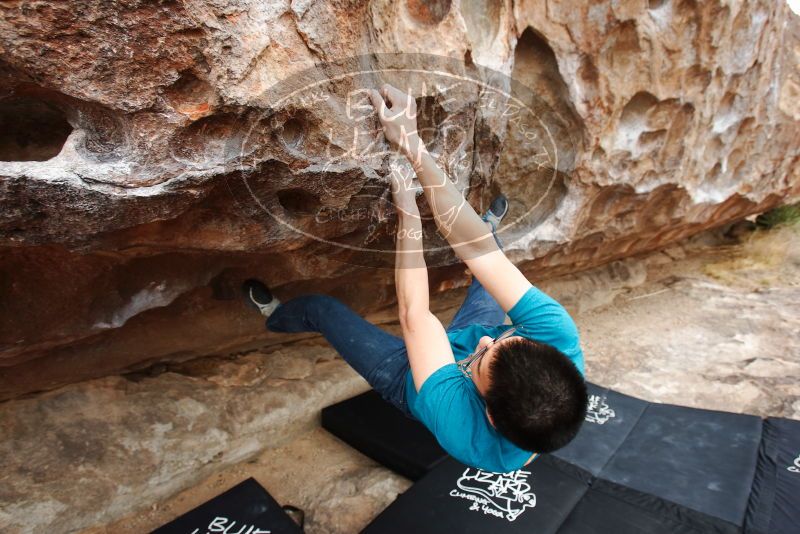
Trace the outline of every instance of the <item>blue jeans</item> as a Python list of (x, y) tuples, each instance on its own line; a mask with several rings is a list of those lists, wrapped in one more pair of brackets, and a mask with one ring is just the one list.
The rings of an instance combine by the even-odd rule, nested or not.
[[(332, 296), (313, 294), (298, 297), (280, 304), (266, 321), (267, 329), (274, 332), (292, 333), (301, 332), (320, 332), (349, 365), (356, 371), (386, 400), (412, 418), (406, 402), (405, 387), (406, 375), (410, 368), (406, 349), (403, 339), (386, 332), (362, 318), (345, 304)], [(451, 332), (473, 324), (499, 325), (504, 322), (505, 312), (477, 279), (473, 278), (464, 301), (446, 331)]]

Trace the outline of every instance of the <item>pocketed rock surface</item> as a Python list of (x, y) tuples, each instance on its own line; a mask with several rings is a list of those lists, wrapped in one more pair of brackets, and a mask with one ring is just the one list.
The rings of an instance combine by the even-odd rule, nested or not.
[[(365, 390), (368, 386), (319, 338), (308, 338), (278, 348), (153, 367), (146, 372), (92, 380), (0, 404), (0, 422), (4, 431), (0, 444), (0, 529), (5, 532), (145, 532), (165, 523), (252, 475), (282, 504), (290, 504), (305, 510), (307, 533), (342, 534), (357, 532), (411, 484), (338, 441), (319, 427), (319, 409)], [(657, 253), (616, 262), (582, 273), (545, 281), (539, 285), (568, 306), (579, 324), (589, 380), (648, 400), (720, 410), (800, 419), (800, 341), (796, 336), (800, 323), (795, 304), (800, 300), (800, 226), (748, 233), (738, 228), (738, 240), (713, 231)], [(447, 324), (465, 291), (454, 290), (435, 300), (439, 317)], [(369, 317), (397, 334), (391, 313)]]
[[(312, 290), (335, 294), (366, 314), (393, 304), (392, 270), (367, 268), (392, 256), (351, 248), (391, 249), (394, 219), (386, 214), (388, 156), (371, 107), (365, 103), (365, 86), (388, 82), (404, 87), (405, 79), (387, 68), (426, 69), (448, 61), (451, 75), (483, 82), (509, 76), (531, 90), (511, 105), (536, 108), (536, 120), (524, 123), (501, 101), (489, 107), (477, 85), (432, 81), (414, 86), (423, 137), (463, 194), (479, 210), (500, 190), (512, 199), (511, 218), (519, 222), (502, 230), (509, 251), (528, 273), (548, 277), (575, 272), (671, 244), (696, 233), (765, 210), (800, 191), (800, 72), (800, 21), (783, 0), (688, 1), (668, 0), (497, 0), (321, 0), (182, 0), (167, 2), (80, 0), (11, 1), (0, 2), (0, 297), (0, 399), (149, 366), (280, 342), (230, 300), (231, 289), (250, 276), (264, 277), (282, 298)], [(276, 87), (320, 64), (355, 57), (361, 70), (380, 74), (341, 79), (302, 98), (280, 100)], [(455, 266), (432, 272), (436, 292), (461, 283)], [(416, 53), (450, 58), (431, 63)], [(434, 259), (445, 266), (452, 258), (443, 253)]]

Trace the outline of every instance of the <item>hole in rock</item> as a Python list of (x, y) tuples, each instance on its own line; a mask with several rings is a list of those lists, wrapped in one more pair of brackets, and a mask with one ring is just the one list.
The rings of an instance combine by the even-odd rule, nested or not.
[(599, 88), (600, 84), (600, 74), (592, 59), (588, 56), (584, 55), (581, 59), (580, 65), (577, 71), (577, 76), (582, 86), (583, 97), (584, 101), (591, 101), (598, 98), (600, 92)]
[[(512, 77), (521, 82), (565, 119), (578, 125), (579, 121), (574, 111), (569, 94), (569, 89), (561, 75), (555, 54), (543, 36), (528, 26), (520, 37), (515, 50), (515, 64)], [(597, 76), (596, 68), (584, 67), (582, 74), (591, 78)], [(532, 105), (539, 111), (535, 101)]]
[(181, 100), (196, 101), (203, 98), (207, 92), (208, 86), (206, 83), (200, 80), (193, 74), (189, 72), (185, 72), (165, 91), (169, 96), (176, 100)]
[(757, 126), (756, 118), (750, 117), (745, 117), (740, 123), (737, 133), (738, 136), (745, 137), (751, 133)]
[(659, 101), (653, 94), (644, 91), (636, 93), (631, 99), (623, 108), (620, 118), (619, 125), (616, 134), (616, 139), (615, 148), (628, 151), (632, 153), (636, 151), (637, 142), (642, 133), (647, 130), (647, 114), (658, 105)]
[(243, 136), (242, 132), (246, 127), (245, 120), (233, 114), (212, 115), (196, 121), (179, 133), (174, 140), (173, 155), (184, 162), (200, 165), (212, 165), (222, 161), (227, 161), (239, 157), (242, 151)]
[(729, 153), (727, 160), (727, 164), (729, 168), (735, 168), (744, 163), (746, 163), (746, 155), (742, 149), (736, 148)]
[(450, 10), (451, 6), (451, 0), (406, 0), (406, 9), (411, 18), (420, 23), (428, 25), (437, 25), (446, 17)]
[(301, 188), (291, 188), (282, 190), (277, 193), (279, 203), (289, 214), (301, 216), (317, 214), (322, 205), (318, 196)]
[(652, 10), (655, 10), (660, 8), (666, 4), (670, 0), (648, 0), (648, 8)]
[[(567, 194), (567, 183), (579, 150), (584, 127), (572, 104), (568, 88), (560, 73), (556, 56), (544, 37), (529, 26), (521, 35), (514, 52), (515, 63), (512, 76), (525, 90), (520, 90), (526, 108), (517, 121), (509, 121), (506, 138), (492, 189), (501, 190), (516, 201), (510, 203), (508, 224), (513, 224), (501, 238), (512, 240), (538, 226), (556, 211)], [(591, 69), (583, 75), (591, 77), (597, 73)]]
[(648, 152), (656, 151), (662, 147), (667, 137), (667, 130), (663, 129), (653, 131), (644, 131), (639, 137), (638, 141), (641, 149)]
[(295, 117), (291, 117), (282, 124), (281, 131), (281, 138), (286, 146), (290, 148), (297, 148), (302, 144), (305, 137), (306, 129), (305, 123), (301, 118)]
[(601, 57), (604, 63), (620, 77), (636, 75), (636, 70), (641, 53), (640, 41), (635, 21), (628, 20), (619, 24), (609, 35)]
[(632, 120), (636, 117), (642, 117), (653, 107), (658, 104), (658, 99), (651, 93), (644, 91), (640, 91), (635, 94), (628, 103), (624, 106), (621, 117), (621, 121), (628, 122)]
[(209, 113), (216, 100), (216, 95), (210, 85), (204, 81), (199, 79), (192, 73), (187, 71), (182, 73), (180, 77), (164, 92), (166, 96), (173, 108), (177, 111), (187, 115), (194, 119), (199, 118)]
[(57, 156), (62, 149), (72, 129), (62, 110), (46, 102), (31, 97), (19, 96), (0, 100), (0, 161), (45, 161)]
[[(687, 25), (693, 25), (698, 24), (697, 17), (699, 13), (699, 6), (697, 0), (675, 0), (673, 6), (676, 17)], [(671, 0), (663, 0), (662, 5), (666, 4)]]
[(581, 59), (581, 63), (578, 72), (581, 81), (588, 85), (597, 86), (600, 78), (598, 70), (589, 56), (583, 56)]
[(727, 92), (722, 99), (714, 116), (713, 129), (714, 133), (720, 133), (724, 132), (739, 122), (741, 118), (741, 112), (737, 108), (741, 107), (741, 100), (736, 93)]
[(694, 65), (684, 72), (684, 84), (688, 86), (689, 88), (699, 90), (705, 90), (711, 82), (711, 72), (697, 65)]
[(464, 64), (468, 67), (474, 67), (474, 62), (472, 57), (472, 53), (471, 49), (467, 49), (464, 55)]
[(537, 140), (533, 142), (527, 141), (533, 154), (539, 153), (543, 150), (552, 154), (551, 138), (558, 147), (557, 164), (559, 170), (571, 170), (581, 138), (581, 133), (584, 128), (583, 123), (575, 110), (569, 93), (569, 89), (560, 72), (556, 55), (543, 36), (528, 26), (519, 39), (514, 53), (515, 61), (512, 77), (531, 91), (532, 95), (528, 104), (532, 118), (528, 121), (532, 129), (547, 130), (539, 137), (547, 142)]

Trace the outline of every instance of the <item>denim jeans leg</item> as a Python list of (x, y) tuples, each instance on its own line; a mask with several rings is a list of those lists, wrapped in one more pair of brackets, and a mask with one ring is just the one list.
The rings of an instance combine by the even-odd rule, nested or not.
[(406, 348), (403, 340), (382, 330), (364, 319), (336, 298), (325, 295), (306, 295), (281, 303), (265, 322), (269, 331), (289, 333), (314, 331), (321, 333), (346, 362), (352, 367), (386, 400), (408, 415), (405, 397), (405, 379), (409, 366)]
[(448, 327), (447, 330), (449, 332), (463, 328), (473, 324), (495, 326), (503, 324), (505, 319), (505, 312), (490, 294), (485, 289), (475, 276), (468, 290), (467, 296)]
[[(495, 300), (486, 290), (477, 278), (474, 276), (464, 301), (451, 322), (447, 329), (448, 332), (460, 329), (473, 324), (477, 324), (494, 326), (503, 324), (506, 314)], [(502, 245), (494, 230), (492, 231), (498, 245), (502, 250)]]

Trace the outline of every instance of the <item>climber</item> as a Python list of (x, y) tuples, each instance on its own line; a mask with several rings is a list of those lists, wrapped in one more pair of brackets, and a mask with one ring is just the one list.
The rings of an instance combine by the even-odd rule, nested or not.
[[(587, 393), (583, 378), (583, 357), (575, 324), (562, 306), (531, 284), (503, 253), (496, 231), (508, 208), (508, 200), (500, 194), (481, 218), (441, 170), (417, 134), (415, 99), (388, 84), (369, 93), (387, 140), (403, 154), (419, 180), (439, 230), (474, 276), (465, 299), (447, 330), (430, 310), (428, 278), (423, 252), (421, 221), (409, 175), (398, 165), (390, 174), (392, 193), (398, 216), (395, 276), (402, 340), (369, 323), (338, 300), (326, 295), (304, 295), (281, 303), (262, 282), (252, 279), (245, 282), (243, 288), (247, 302), (267, 317), (266, 327), (273, 332), (320, 331), (343, 358), (385, 399), (429, 428), (446, 451), (464, 464), (488, 471), (509, 472), (525, 466), (540, 453), (552, 451), (565, 445), (576, 435), (585, 417)], [(514, 325), (503, 325), (506, 312)]]

